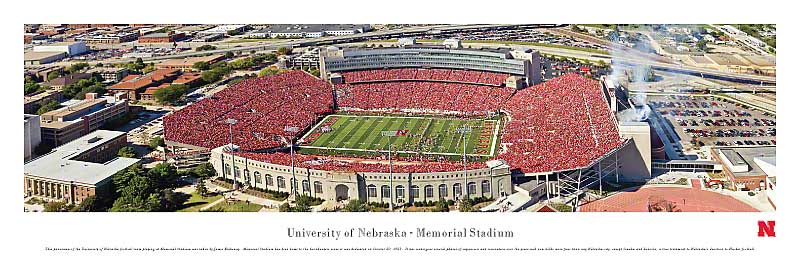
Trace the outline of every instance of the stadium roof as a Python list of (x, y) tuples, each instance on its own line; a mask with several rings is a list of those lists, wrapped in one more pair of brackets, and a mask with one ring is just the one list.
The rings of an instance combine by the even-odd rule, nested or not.
[(111, 140), (120, 136), (124, 136), (125, 132), (98, 130), (94, 132), (70, 142), (57, 148), (45, 155), (25, 164), (24, 169), (25, 175), (40, 177), (69, 182), (76, 182), (95, 186), (116, 173), (138, 162), (139, 159), (119, 157), (104, 163), (97, 163), (74, 160), (72, 159)]

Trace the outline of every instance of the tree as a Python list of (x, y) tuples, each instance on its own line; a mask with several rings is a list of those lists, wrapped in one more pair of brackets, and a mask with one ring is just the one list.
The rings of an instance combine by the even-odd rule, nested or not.
[(87, 212), (100, 211), (97, 205), (96, 204), (97, 198), (94, 196), (89, 196), (89, 197), (85, 199), (79, 204), (71, 209), (70, 211), (75, 212)]
[(707, 41), (704, 39), (699, 39), (696, 44), (698, 48), (701, 52), (706, 52), (708, 49), (707, 45)]
[(235, 56), (233, 52), (229, 51), (226, 51), (228, 52), (224, 52), (226, 53), (224, 54), (226, 58), (230, 59), (234, 57)]
[(151, 149), (155, 149), (160, 146), (165, 146), (165, 142), (163, 138), (159, 137), (152, 137), (149, 142), (149, 146)]
[(265, 68), (258, 72), (260, 77), (265, 76), (276, 74), (282, 72), (278, 69), (273, 67), (269, 67)]
[(186, 84), (174, 84), (168, 86), (164, 88), (159, 89), (154, 93), (154, 97), (158, 103), (163, 104), (174, 104), (179, 100), (188, 92), (189, 88)]
[(61, 74), (57, 71), (51, 71), (47, 76), (47, 80), (50, 81), (57, 78), (61, 76)]
[(364, 203), (363, 203), (359, 200), (351, 200), (344, 206), (343, 211), (348, 212), (364, 212), (368, 211), (368, 209)]
[(41, 85), (32, 80), (27, 80), (27, 78), (24, 84), (24, 92), (26, 95), (40, 91), (40, 89), (42, 89)]
[(130, 158), (134, 158), (136, 155), (135, 151), (132, 147), (128, 146), (124, 146), (118, 150), (117, 155), (120, 157)]
[(203, 179), (200, 179), (197, 184), (196, 188), (196, 192), (204, 198), (205, 198), (208, 193), (208, 189), (205, 185), (205, 183)]
[(177, 186), (178, 175), (176, 167), (171, 164), (161, 162), (153, 168), (148, 171), (147, 175), (150, 180), (154, 188), (161, 189), (171, 188)]
[(156, 70), (155, 65), (152, 63), (146, 66), (142, 69), (142, 73), (145, 74), (152, 72)]
[(311, 197), (307, 195), (300, 195), (296, 200), (296, 205), (293, 210), (295, 212), (310, 212), (311, 210), (311, 206), (310, 208), (311, 202)]
[(197, 177), (201, 179), (209, 178), (215, 175), (215, 171), (213, 167), (210, 163), (206, 163), (193, 167), (192, 171), (195, 175)]
[(71, 207), (65, 202), (49, 202), (44, 205), (44, 211), (47, 212), (63, 212), (68, 211)]
[(204, 71), (201, 76), (202, 79), (207, 83), (213, 83), (218, 81), (222, 79), (224, 75), (221, 71), (213, 70), (207, 70), (209, 71)]
[(215, 46), (209, 45), (204, 45), (199, 47), (198, 48), (197, 46), (196, 51), (202, 51), (215, 50), (216, 48)]
[(435, 212), (449, 212), (449, 206), (448, 202), (443, 199), (440, 199), (440, 200), (436, 202), (435, 207), (433, 210)]
[(280, 55), (287, 55), (291, 54), (292, 50), (291, 48), (283, 46), (277, 49), (277, 53)]
[(282, 203), (279, 207), (279, 212), (291, 212), (292, 210), (292, 209), (288, 202), (284, 203)]
[(40, 115), (57, 109), (61, 107), (59, 103), (54, 100), (50, 100), (44, 104), (37, 110), (36, 114)]
[(227, 30), (227, 35), (232, 36), (234, 36), (242, 34), (242, 32), (238, 30), (229, 30), (228, 32)]
[(204, 61), (200, 61), (193, 64), (193, 68), (202, 71), (207, 70), (210, 68), (210, 64), (208, 62)]
[(459, 202), (459, 207), (458, 207), (460, 212), (471, 212), (475, 211), (474, 206), (473, 208), (473, 203), (471, 199), (462, 199), (460, 203)]
[(89, 67), (89, 64), (87, 63), (82, 62), (80, 63), (73, 64), (66, 68), (65, 71), (66, 72), (70, 74), (76, 73), (84, 69)]

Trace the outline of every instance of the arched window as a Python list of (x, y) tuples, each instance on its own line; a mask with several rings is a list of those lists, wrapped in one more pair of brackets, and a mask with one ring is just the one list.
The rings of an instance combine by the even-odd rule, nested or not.
[(231, 173), (230, 164), (226, 163), (224, 165), (224, 173), (227, 175), (231, 175)]
[(419, 187), (416, 185), (412, 185), (410, 189), (411, 197), (414, 198), (418, 198), (420, 197), (419, 192)]
[(433, 192), (434, 194), (433, 186), (431, 185), (427, 185), (424, 187), (425, 197), (426, 198), (433, 198)]
[(265, 181), (267, 186), (273, 186), (273, 179), (272, 175), (268, 174), (266, 174), (265, 177)]
[(399, 185), (397, 186), (396, 187), (396, 197), (399, 198), (404, 197), (405, 195), (404, 187)]
[(322, 183), (318, 181), (313, 182), (314, 186), (315, 193), (321, 194), (323, 192)]
[(236, 178), (240, 177), (240, 173), (239, 168), (237, 165), (235, 168), (234, 166), (234, 177)]
[(472, 195), (476, 194), (476, 183), (474, 182), (469, 182), (467, 185), (468, 193)]
[(490, 192), (490, 184), (488, 180), (483, 180), (481, 183), (481, 185), (482, 193), (486, 193)]
[(445, 184), (441, 184), (438, 186), (439, 190), (439, 197), (443, 198), (446, 197), (447, 197), (447, 186)]
[(244, 177), (245, 181), (250, 181), (250, 174), (249, 170), (245, 169), (244, 172)]
[(371, 184), (367, 186), (367, 193), (368, 197), (377, 197), (377, 189), (376, 185)]
[(260, 184), (262, 183), (261, 179), (261, 175), (260, 172), (256, 171), (254, 171), (254, 181), (256, 185)]
[(389, 198), (390, 196), (390, 187), (387, 185), (383, 185), (381, 188), (382, 192), (381, 194), (381, 198)]
[(311, 191), (310, 186), (310, 184), (308, 180), (303, 180), (302, 182), (302, 186), (303, 192), (309, 192)]
[(461, 196), (462, 192), (461, 185), (460, 183), (455, 183), (453, 186), (453, 192), (454, 197), (458, 197)]
[(286, 188), (285, 181), (284, 177), (280, 176), (278, 176), (277, 179), (277, 184), (278, 188)]

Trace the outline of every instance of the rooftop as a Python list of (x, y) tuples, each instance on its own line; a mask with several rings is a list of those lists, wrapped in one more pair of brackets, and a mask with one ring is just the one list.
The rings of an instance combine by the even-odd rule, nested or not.
[(173, 59), (167, 60), (155, 65), (159, 67), (176, 66), (193, 65), (198, 62), (208, 62), (217, 60), (221, 59), (225, 56), (217, 53), (217, 55), (212, 55), (196, 57), (192, 57)]
[(734, 176), (753, 176), (766, 175), (765, 171), (756, 163), (755, 159), (757, 158), (765, 162), (774, 162), (776, 155), (776, 146), (760, 146), (758, 147), (745, 147), (723, 148), (717, 149), (728, 158), (732, 163), (737, 164), (743, 163), (749, 166), (749, 170), (745, 172), (734, 172)]
[(363, 29), (367, 25), (359, 24), (275, 24), (263, 29), (256, 32), (259, 33), (315, 33), (325, 31), (331, 31), (350, 30)]
[(715, 63), (719, 65), (728, 65), (741, 66), (745, 66), (748, 64), (746, 63), (740, 59), (734, 56), (725, 54), (706, 54), (706, 57), (711, 60)]
[(77, 182), (92, 185), (96, 185), (119, 171), (124, 169), (138, 162), (140, 159), (128, 158), (116, 158), (104, 163), (97, 163), (73, 160), (76, 157), (87, 151), (95, 148), (107, 142), (120, 136), (125, 136), (124, 132), (98, 130), (59, 147), (47, 154), (25, 164), (24, 169), (25, 175), (41, 177), (64, 181)]
[(64, 52), (27, 52), (25, 53), (24, 54), (24, 60), (28, 61), (31, 60), (39, 60), (56, 56), (63, 56), (67, 54)]

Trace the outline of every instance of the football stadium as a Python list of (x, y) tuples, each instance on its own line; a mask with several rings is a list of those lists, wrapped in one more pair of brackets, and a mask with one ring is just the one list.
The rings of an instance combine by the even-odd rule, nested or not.
[(166, 116), (164, 120), (166, 142), (175, 160), (192, 157), (184, 154), (205, 154), (220, 176), (246, 188), (250, 187), (316, 197), (336, 201), (353, 199), (396, 206), (419, 202), (484, 197), (515, 206), (556, 198), (566, 202), (577, 202), (581, 193), (604, 182), (644, 179), (650, 176), (650, 127), (641, 123), (619, 123), (615, 117), (617, 98), (599, 81), (573, 73), (542, 82), (539, 53), (529, 49), (476, 49), (442, 45), (418, 45), (413, 43), (396, 47), (350, 48), (329, 47), (320, 52), (320, 78), (301, 71), (293, 71), (246, 80)]

